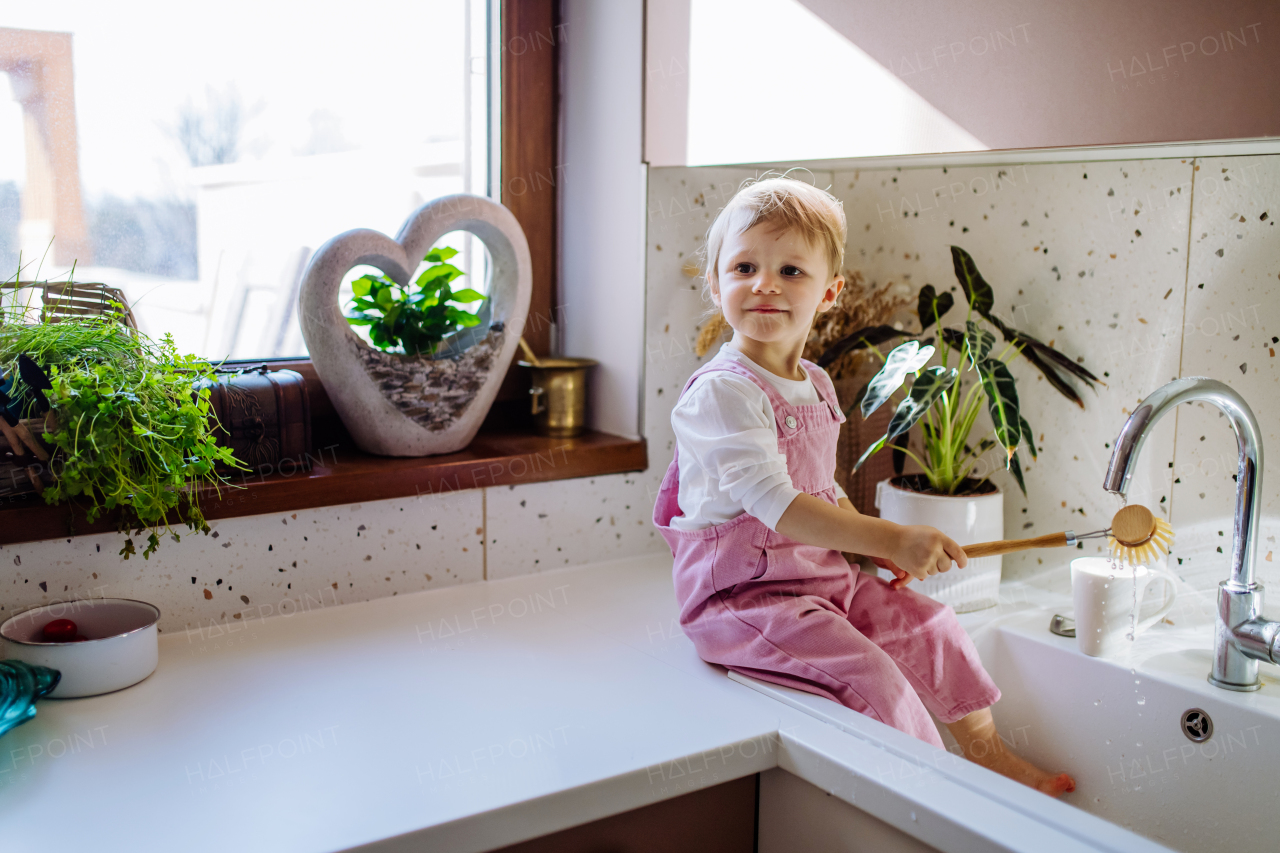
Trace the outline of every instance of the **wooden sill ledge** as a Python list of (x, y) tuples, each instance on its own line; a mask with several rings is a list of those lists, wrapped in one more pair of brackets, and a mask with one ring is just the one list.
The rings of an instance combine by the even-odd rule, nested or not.
[[(362, 453), (343, 440), (324, 445), (320, 440), (310, 457), (311, 471), (302, 471), (296, 461), (286, 459), (273, 474), (237, 474), (232, 481), (236, 487), (222, 487), (221, 498), (210, 490), (202, 494), (200, 505), (207, 519), (212, 520), (419, 495), (437, 495), (468, 489), (539, 482), (644, 470), (647, 466), (646, 442), (592, 431), (575, 438), (550, 438), (526, 434), (482, 431), (466, 449), (452, 454), (410, 458), (381, 457)], [(0, 504), (0, 544), (10, 544), (116, 531), (116, 516), (108, 514), (89, 524), (82, 509), (68, 505), (48, 506), (37, 496)], [(182, 524), (173, 524), (179, 535), (191, 532)]]

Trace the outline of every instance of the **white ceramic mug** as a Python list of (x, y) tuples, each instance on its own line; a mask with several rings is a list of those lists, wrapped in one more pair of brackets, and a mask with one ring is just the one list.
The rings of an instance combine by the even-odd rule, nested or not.
[[(1176, 598), (1177, 577), (1161, 565), (1148, 566), (1140, 565), (1136, 569), (1125, 564), (1117, 564), (1106, 558), (1086, 557), (1071, 560), (1071, 578), (1075, 611), (1076, 637), (1079, 651), (1091, 656), (1108, 656), (1124, 648), (1132, 624), (1134, 637), (1156, 624), (1171, 610)], [(1161, 605), (1155, 613), (1135, 622), (1135, 582), (1136, 586), (1136, 606), (1140, 611), (1148, 585), (1157, 579), (1168, 585)]]

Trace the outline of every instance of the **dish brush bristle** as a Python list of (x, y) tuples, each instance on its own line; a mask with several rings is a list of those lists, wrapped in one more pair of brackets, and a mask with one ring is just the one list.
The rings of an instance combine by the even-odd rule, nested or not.
[(1144, 565), (1157, 562), (1164, 555), (1170, 553), (1174, 537), (1174, 532), (1170, 524), (1162, 518), (1155, 518), (1155, 531), (1147, 541), (1138, 545), (1126, 545), (1120, 542), (1111, 534), (1107, 539), (1109, 552), (1113, 558), (1120, 562), (1130, 565)]

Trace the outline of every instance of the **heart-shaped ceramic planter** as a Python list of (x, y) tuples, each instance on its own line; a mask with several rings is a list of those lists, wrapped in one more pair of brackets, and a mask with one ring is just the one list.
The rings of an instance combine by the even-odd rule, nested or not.
[[(524, 232), (509, 210), (485, 197), (459, 194), (430, 201), (410, 216), (394, 240), (370, 228), (348, 231), (328, 241), (312, 258), (303, 276), (299, 307), (301, 329), (319, 378), (348, 431), (362, 451), (388, 456), (420, 456), (457, 451), (470, 443), (487, 413), (517, 349), (531, 298), (531, 260)], [(444, 358), (386, 353), (368, 346), (352, 329), (339, 306), (339, 290), (345, 275), (356, 265), (372, 265), (397, 282), (406, 284), (426, 253), (442, 235), (459, 229), (471, 232), (485, 244), (490, 256), (489, 290), (491, 317), (488, 332), (458, 354)]]

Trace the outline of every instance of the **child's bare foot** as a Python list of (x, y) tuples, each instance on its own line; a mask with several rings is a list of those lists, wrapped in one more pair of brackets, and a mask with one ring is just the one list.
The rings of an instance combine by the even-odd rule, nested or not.
[(1066, 773), (1053, 774), (1040, 769), (1007, 749), (998, 734), (989, 709), (982, 709), (971, 713), (962, 719), (948, 725), (949, 730), (963, 749), (965, 757), (986, 768), (1054, 797), (1073, 792), (1075, 788), (1075, 781)]

